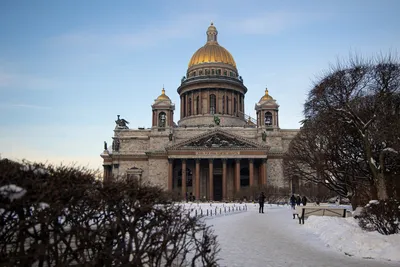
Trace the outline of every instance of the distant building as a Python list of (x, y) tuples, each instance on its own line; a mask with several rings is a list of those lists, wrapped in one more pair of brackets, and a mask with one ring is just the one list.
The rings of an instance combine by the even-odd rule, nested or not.
[(114, 134), (112, 148), (106, 146), (101, 156), (104, 161), (104, 179), (108, 179), (112, 176), (126, 175), (162, 186), (166, 189), (174, 191), (184, 197), (188, 193), (192, 193), (197, 199), (205, 197), (211, 200), (222, 200), (234, 198), (236, 193), (250, 186), (264, 185), (290, 189), (289, 183), (284, 178), (282, 162), (283, 153), (287, 150), (290, 142), (299, 130), (279, 129), (279, 106), (267, 89), (255, 106), (257, 117), (254, 119), (245, 114), (245, 96), (247, 89), (239, 75), (235, 61), (231, 54), (217, 42), (218, 31), (212, 22), (207, 31), (207, 43), (195, 52), (190, 60), (186, 74), (177, 90), (180, 97), (180, 119), (176, 125), (173, 120), (175, 105), (165, 93), (164, 88), (152, 105), (152, 129), (128, 129), (125, 120), (118, 118)]

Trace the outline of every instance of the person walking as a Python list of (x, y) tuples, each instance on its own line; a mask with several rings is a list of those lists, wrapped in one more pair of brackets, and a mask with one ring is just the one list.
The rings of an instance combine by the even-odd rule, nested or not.
[(261, 193), (258, 199), (259, 203), (259, 213), (264, 213), (264, 204), (266, 197), (264, 193), (265, 192), (261, 192)]
[(298, 195), (296, 201), (296, 203), (299, 207), (301, 203), (301, 199), (300, 195)]
[(302, 202), (303, 206), (306, 206), (307, 202), (307, 200), (306, 196), (303, 196), (302, 198)]
[(294, 208), (295, 210), (296, 201), (296, 197), (294, 195), (293, 193), (290, 199), (290, 204), (293, 210)]

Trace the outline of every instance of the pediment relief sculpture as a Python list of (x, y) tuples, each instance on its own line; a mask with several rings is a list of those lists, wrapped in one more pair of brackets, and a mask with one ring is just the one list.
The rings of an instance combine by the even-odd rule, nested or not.
[(193, 147), (206, 148), (253, 148), (257, 147), (253, 145), (237, 139), (220, 134), (217, 133), (217, 134), (193, 141), (183, 146), (187, 148)]

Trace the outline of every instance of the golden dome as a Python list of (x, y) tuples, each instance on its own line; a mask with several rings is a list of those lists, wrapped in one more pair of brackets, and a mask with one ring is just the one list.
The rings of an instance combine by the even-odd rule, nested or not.
[(207, 43), (202, 47), (195, 52), (192, 57), (188, 65), (189, 68), (195, 65), (206, 63), (223, 63), (231, 65), (236, 68), (236, 64), (234, 60), (232, 55), (223, 47), (218, 44), (217, 39), (218, 32), (212, 22), (208, 28), (207, 33)]
[(169, 100), (170, 102), (170, 98), (165, 94), (165, 90), (163, 87), (162, 92), (163, 93), (159, 96), (158, 97), (156, 100), (157, 101), (164, 101)]
[(265, 94), (260, 100), (261, 101), (269, 100), (273, 100), (273, 98), (269, 95), (268, 90), (266, 87)]

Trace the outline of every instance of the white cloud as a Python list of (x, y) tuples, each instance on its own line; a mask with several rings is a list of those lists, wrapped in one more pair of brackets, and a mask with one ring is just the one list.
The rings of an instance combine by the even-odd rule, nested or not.
[(0, 68), (0, 88), (17, 88), (35, 90), (43, 90), (54, 89), (58, 84), (54, 80), (47, 78), (41, 77), (37, 75), (25, 74), (14, 72), (6, 71)]
[(214, 20), (217, 16), (214, 14), (203, 14), (189, 14), (183, 15), (172, 20), (159, 21), (155, 24), (150, 23), (138, 26), (139, 25), (134, 26), (127, 31), (114, 32), (110, 32), (110, 30), (104, 29), (102, 31), (84, 30), (66, 33), (61, 35), (50, 38), (50, 43), (53, 44), (65, 46), (74, 46), (86, 48), (90, 48), (92, 52), (95, 48), (132, 48), (157, 45), (167, 42), (171, 39), (181, 39), (188, 38), (202, 29), (205, 31), (205, 27), (210, 23), (212, 17)]
[(235, 23), (235, 27), (238, 32), (246, 34), (275, 34), (286, 30), (294, 27), (298, 27), (305, 24), (318, 20), (325, 18), (325, 14), (315, 13), (296, 12), (280, 11), (275, 12), (269, 12), (246, 18), (240, 19)]

